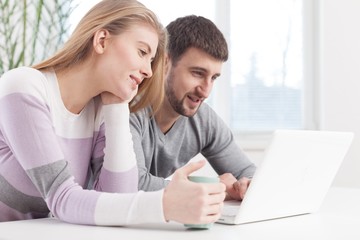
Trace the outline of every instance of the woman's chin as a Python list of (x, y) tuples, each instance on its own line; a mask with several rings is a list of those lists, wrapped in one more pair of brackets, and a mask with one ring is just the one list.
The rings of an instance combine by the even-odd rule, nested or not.
[(124, 94), (123, 99), (125, 99), (129, 101), (131, 101), (136, 95), (138, 91), (137, 87), (135, 90), (133, 90), (127, 94)]

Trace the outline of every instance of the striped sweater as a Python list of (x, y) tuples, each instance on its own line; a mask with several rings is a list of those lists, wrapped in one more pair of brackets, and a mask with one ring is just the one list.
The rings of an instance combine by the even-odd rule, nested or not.
[[(42, 72), (28, 67), (21, 67), (5, 73), (0, 79), (0, 221), (6, 221), (47, 217), (50, 213), (61, 220), (79, 224), (102, 225), (124, 225), (141, 223), (164, 222), (162, 203), (163, 191), (149, 192), (137, 192), (137, 182), (138, 172), (129, 125), (129, 110), (127, 104), (121, 104), (101, 105), (101, 98), (93, 98), (79, 114), (73, 114), (66, 109), (62, 101), (56, 76), (53, 71)], [(92, 185), (87, 190), (90, 181)]]

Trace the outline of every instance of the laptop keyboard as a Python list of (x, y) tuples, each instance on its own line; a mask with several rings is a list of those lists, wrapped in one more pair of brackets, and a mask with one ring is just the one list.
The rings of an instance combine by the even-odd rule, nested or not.
[(224, 202), (224, 206), (222, 210), (222, 215), (227, 216), (235, 216), (238, 212), (239, 206), (240, 208), (241, 201), (232, 200), (230, 201), (226, 201)]

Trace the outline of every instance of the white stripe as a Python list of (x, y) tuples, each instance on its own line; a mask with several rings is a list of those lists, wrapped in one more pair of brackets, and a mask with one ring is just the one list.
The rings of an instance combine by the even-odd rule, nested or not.
[(34, 69), (26, 67), (21, 67), (16, 69), (13, 69), (3, 74), (0, 80), (0, 98), (13, 93), (22, 93), (31, 95), (35, 97), (41, 101), (41, 102), (45, 102), (47, 98), (46, 89), (47, 82), (45, 77), (38, 71)]
[(134, 224), (149, 223), (165, 223), (162, 204), (163, 190), (152, 192), (141, 192), (129, 194), (106, 193), (102, 193), (99, 198), (96, 207), (94, 219), (96, 225), (119, 226)]
[(104, 105), (105, 130), (106, 140), (106, 146), (104, 150), (105, 155), (104, 162), (103, 166), (108, 170), (114, 172), (120, 172), (127, 171), (133, 168), (137, 164), (134, 150), (133, 146), (132, 135), (130, 131), (129, 116), (129, 109), (127, 103), (118, 104)]

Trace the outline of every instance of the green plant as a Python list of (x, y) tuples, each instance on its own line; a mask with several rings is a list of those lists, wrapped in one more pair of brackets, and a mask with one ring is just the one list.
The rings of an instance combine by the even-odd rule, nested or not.
[(68, 21), (72, 8), (72, 0), (0, 0), (0, 76), (7, 70), (20, 66), (29, 66), (44, 59), (55, 52), (61, 46), (68, 36), (70, 23)]

